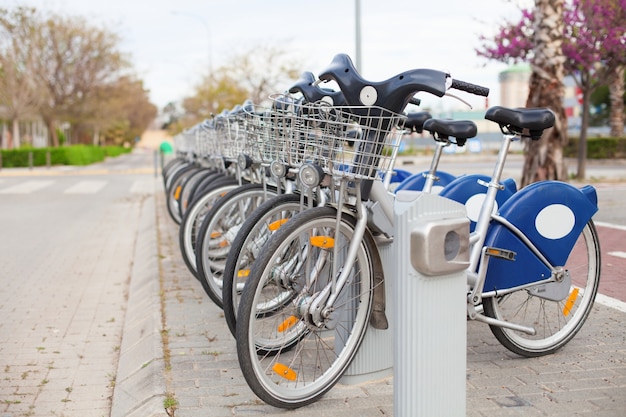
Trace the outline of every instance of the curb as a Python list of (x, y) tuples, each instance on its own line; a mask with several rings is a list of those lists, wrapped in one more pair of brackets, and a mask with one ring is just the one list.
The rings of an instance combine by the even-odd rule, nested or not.
[(161, 309), (159, 295), (159, 270), (156, 219), (155, 197), (153, 193), (144, 202), (140, 216), (140, 221), (135, 248), (134, 261), (131, 273), (128, 298), (118, 365), (112, 403), (111, 417), (142, 417), (159, 416), (167, 417), (163, 403), (166, 391), (164, 372), (163, 348), (161, 337)]

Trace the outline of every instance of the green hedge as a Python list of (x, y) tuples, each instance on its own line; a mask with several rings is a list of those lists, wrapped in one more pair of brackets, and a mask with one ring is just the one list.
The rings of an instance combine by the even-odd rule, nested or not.
[[(626, 158), (626, 138), (601, 137), (597, 138), (587, 138), (587, 155), (588, 159), (605, 159)], [(569, 142), (564, 149), (564, 155), (567, 157), (577, 158), (579, 138), (570, 137)]]
[(33, 166), (45, 166), (47, 163), (47, 154), (50, 153), (50, 161), (51, 165), (88, 165), (97, 162), (101, 162), (107, 157), (114, 157), (131, 151), (132, 149), (119, 146), (104, 146), (104, 147), (89, 145), (74, 145), (55, 148), (24, 148), (9, 150), (1, 150), (2, 160), (2, 167), (8, 168), (15, 167), (29, 167), (29, 153), (32, 152)]

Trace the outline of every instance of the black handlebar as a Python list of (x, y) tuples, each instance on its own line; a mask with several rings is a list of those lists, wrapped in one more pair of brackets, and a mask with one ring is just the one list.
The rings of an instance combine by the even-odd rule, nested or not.
[(336, 106), (343, 106), (347, 104), (341, 91), (335, 91), (328, 89), (321, 88), (316, 82), (314, 74), (310, 72), (304, 72), (292, 87), (288, 90), (290, 94), (300, 92), (305, 98), (306, 102), (313, 103), (328, 97), (332, 100), (332, 104)]
[(473, 94), (486, 97), (489, 95), (489, 88), (466, 82), (454, 79), (452, 81), (451, 88), (467, 92)]
[[(445, 95), (447, 88), (447, 82), (450, 77), (446, 72), (428, 69), (415, 69), (404, 72), (381, 82), (371, 82), (362, 78), (354, 66), (349, 56), (345, 54), (337, 54), (329, 66), (318, 75), (321, 80), (332, 80), (336, 81), (346, 100), (346, 105), (357, 106), (378, 106), (397, 113), (402, 112), (408, 103), (413, 99), (413, 95), (418, 92), (426, 92), (441, 97)], [(488, 88), (452, 79), (451, 87), (474, 94), (487, 96), (489, 92)]]

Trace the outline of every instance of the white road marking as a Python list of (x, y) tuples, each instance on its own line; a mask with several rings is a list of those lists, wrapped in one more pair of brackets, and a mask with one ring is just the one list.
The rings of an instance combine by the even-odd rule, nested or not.
[(131, 193), (136, 194), (153, 194), (155, 186), (154, 181), (156, 180), (150, 179), (145, 179), (143, 180), (137, 180), (132, 183), (130, 190)]
[(101, 190), (108, 182), (99, 180), (85, 180), (77, 183), (64, 191), (64, 194), (94, 194)]
[(626, 303), (614, 298), (606, 296), (601, 293), (596, 294), (595, 302), (611, 308), (613, 308), (622, 312), (626, 312)]
[(29, 180), (4, 189), (0, 190), (0, 194), (29, 194), (36, 191), (46, 187), (56, 182), (52, 180)]

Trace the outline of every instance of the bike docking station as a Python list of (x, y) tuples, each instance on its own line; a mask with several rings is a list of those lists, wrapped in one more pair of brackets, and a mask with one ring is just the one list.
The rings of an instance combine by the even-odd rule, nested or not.
[(394, 415), (399, 417), (412, 416), (440, 416), (453, 417), (466, 415), (466, 377), (467, 315), (466, 306), (467, 280), (465, 271), (469, 264), (469, 221), (464, 205), (434, 194), (411, 191), (399, 191), (396, 196), (394, 208), (394, 238), (395, 266), (393, 288), (393, 302), (388, 305), (392, 308), (394, 375)]

